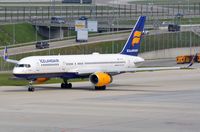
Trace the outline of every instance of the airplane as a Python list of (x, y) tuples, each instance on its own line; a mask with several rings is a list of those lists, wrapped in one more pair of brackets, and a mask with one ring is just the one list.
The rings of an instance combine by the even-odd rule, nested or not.
[(120, 53), (114, 54), (102, 54), (96, 53), (84, 55), (60, 55), (38, 56), (34, 56), (26, 57), (18, 61), (16, 60), (9, 59), (8, 54), (7, 47), (5, 47), (3, 56), (5, 61), (16, 64), (13, 70), (13, 74), (18, 78), (22, 78), (30, 81), (29, 82), (28, 91), (33, 91), (36, 89), (31, 85), (34, 83), (42, 83), (52, 78), (60, 78), (64, 80), (61, 84), (61, 88), (72, 88), (72, 84), (67, 82), (69, 79), (80, 78), (89, 78), (89, 80), (94, 86), (94, 90), (106, 90), (106, 86), (113, 82), (113, 76), (127, 72), (147, 71), (179, 69), (181, 67), (161, 67), (141, 68), (137, 68), (144, 62), (144, 58), (138, 56), (140, 46), (143, 35), (144, 27), (146, 19), (146, 16), (140, 16), (131, 32), (129, 37)]

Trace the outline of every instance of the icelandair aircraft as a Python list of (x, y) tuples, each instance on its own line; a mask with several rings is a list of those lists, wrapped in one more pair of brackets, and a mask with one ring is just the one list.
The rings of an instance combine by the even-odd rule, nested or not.
[(34, 91), (34, 87), (32, 85), (33, 82), (40, 83), (44, 82), (52, 78), (59, 78), (63, 79), (63, 83), (61, 83), (61, 88), (72, 88), (72, 84), (67, 82), (69, 79), (80, 78), (89, 78), (89, 80), (94, 86), (96, 90), (105, 90), (107, 85), (113, 81), (112, 76), (115, 75), (127, 72), (131, 72), (153, 70), (161, 70), (178, 69), (181, 67), (173, 67), (141, 68), (137, 68), (145, 59), (138, 57), (138, 53), (140, 46), (141, 40), (143, 35), (145, 20), (146, 22), (146, 16), (140, 16), (135, 25), (124, 47), (120, 53), (116, 54), (102, 54), (96, 53), (85, 55), (65, 55), (43, 56), (33, 56), (24, 58), (19, 61), (8, 59), (7, 48), (5, 48), (4, 53), (4, 60), (8, 62), (15, 63), (16, 65), (13, 70), (13, 74), (17, 77), (26, 79), (30, 81), (29, 84), (28, 91)]

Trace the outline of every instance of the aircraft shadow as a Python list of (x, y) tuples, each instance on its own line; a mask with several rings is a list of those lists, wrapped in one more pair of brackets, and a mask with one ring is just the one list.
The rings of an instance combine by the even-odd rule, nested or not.
[[(143, 88), (148, 88), (161, 87), (157, 85), (136, 85), (120, 84), (111, 84), (107, 87), (106, 91), (134, 91), (132, 92), (137, 91), (142, 91), (151, 92), (155, 91), (159, 92), (159, 90), (148, 90)], [(79, 90), (90, 91), (97, 91), (99, 90), (95, 90), (93, 87), (89, 86), (76, 86), (70, 89), (63, 89), (59, 87), (51, 86), (33, 86), (35, 87), (35, 91), (50, 91), (57, 90), (55, 91), (60, 90), (64, 91), (71, 90), (77, 90), (81, 91)], [(24, 92), (28, 91), (27, 88), (23, 88), (25, 89), (8, 90), (4, 90), (3, 92)], [(124, 87), (126, 88), (120, 88), (122, 87)], [(125, 87), (129, 87), (130, 88), (127, 88)], [(143, 89), (140, 89), (141, 88)]]

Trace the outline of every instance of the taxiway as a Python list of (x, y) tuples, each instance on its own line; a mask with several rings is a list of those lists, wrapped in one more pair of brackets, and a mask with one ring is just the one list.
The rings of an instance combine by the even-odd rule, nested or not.
[(74, 88), (66, 90), (59, 88), (59, 84), (38, 85), (35, 92), (27, 92), (26, 86), (18, 86), (0, 87), (0, 131), (13, 132), (37, 132), (107, 132), (142, 132), (146, 131), (151, 132), (160, 132), (195, 132), (200, 131), (200, 88), (199, 84), (200, 76), (200, 69), (196, 69), (194, 70), (184, 70), (166, 71), (148, 72), (128, 73), (117, 76), (114, 77), (114, 82), (109, 86), (108, 86), (106, 91), (96, 91), (91, 88), (91, 84), (88, 82), (83, 82), (73, 83)]

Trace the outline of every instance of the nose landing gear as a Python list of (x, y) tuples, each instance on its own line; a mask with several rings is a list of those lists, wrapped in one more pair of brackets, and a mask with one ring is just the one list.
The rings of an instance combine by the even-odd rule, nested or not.
[(30, 81), (29, 83), (28, 90), (30, 92), (34, 92), (35, 90), (36, 89), (32, 86), (33, 82), (34, 81)]

